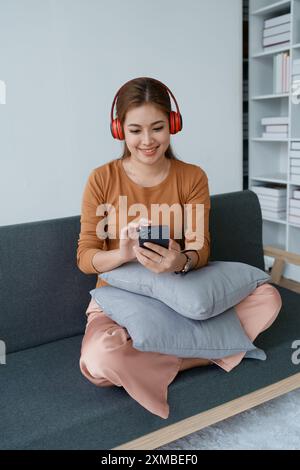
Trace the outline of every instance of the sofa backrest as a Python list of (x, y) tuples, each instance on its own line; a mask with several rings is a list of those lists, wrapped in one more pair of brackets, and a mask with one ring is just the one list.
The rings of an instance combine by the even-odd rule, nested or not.
[[(69, 217), (0, 227), (0, 340), (5, 341), (7, 353), (13, 352), (67, 337), (83, 334), (86, 322), (85, 312), (90, 299), (89, 291), (95, 287), (97, 279), (96, 274), (86, 275), (78, 269), (76, 259), (77, 244), (80, 231), (80, 216)], [(211, 196), (210, 226), (211, 240), (211, 260), (228, 260), (245, 262), (264, 269), (261, 233), (262, 229), (261, 214), (257, 197), (252, 191), (241, 191), (231, 193)]]
[(253, 191), (247, 190), (222, 194), (211, 197), (210, 225), (211, 239), (211, 251), (210, 260), (235, 261), (241, 262), (258, 267), (263, 270), (265, 269), (263, 252), (262, 229), (262, 217), (260, 205), (257, 195)]

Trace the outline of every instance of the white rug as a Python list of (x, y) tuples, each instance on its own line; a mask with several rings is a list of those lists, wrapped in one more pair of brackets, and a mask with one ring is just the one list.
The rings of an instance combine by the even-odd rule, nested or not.
[(256, 449), (261, 450), (275, 449), (292, 450), (300, 449), (300, 388), (282, 396), (218, 423), (217, 423), (157, 449), (174, 450), (198, 450), (228, 450), (232, 449), (237, 450), (245, 449), (250, 450)]

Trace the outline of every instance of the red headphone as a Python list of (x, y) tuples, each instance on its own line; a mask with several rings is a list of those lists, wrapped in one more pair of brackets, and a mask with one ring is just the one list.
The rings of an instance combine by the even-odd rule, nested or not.
[[(183, 126), (183, 122), (177, 102), (174, 96), (168, 87), (158, 80), (152, 79), (159, 83), (165, 87), (172, 97), (176, 105), (177, 111), (173, 111), (169, 112), (169, 116), (170, 132), (171, 134), (175, 134), (180, 131), (181, 131)], [(113, 111), (116, 100), (118, 95), (120, 91), (128, 82), (126, 82), (118, 91), (115, 96), (113, 102), (111, 110), (111, 122), (110, 127), (113, 138), (120, 140), (124, 140), (125, 138), (119, 118), (113, 119)], [(145, 77), (140, 77), (143, 78)]]

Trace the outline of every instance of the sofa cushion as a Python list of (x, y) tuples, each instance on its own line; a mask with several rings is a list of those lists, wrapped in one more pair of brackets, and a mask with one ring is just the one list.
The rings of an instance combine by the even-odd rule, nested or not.
[(159, 300), (130, 292), (110, 286), (105, 286), (91, 291), (91, 295), (108, 316), (120, 325), (126, 328), (132, 339), (134, 348), (147, 352), (156, 352), (183, 357), (196, 357), (217, 359), (237, 353), (247, 351), (249, 356), (264, 360), (266, 356), (263, 351), (256, 348), (245, 333), (234, 309), (230, 309), (213, 318), (205, 320), (192, 320), (181, 315)]
[(82, 336), (76, 336), (7, 355), (6, 365), (0, 365), (0, 378), (1, 400), (0, 418), (1, 424), (0, 449), (110, 449), (147, 434), (260, 389), (300, 372), (300, 366), (292, 363), (291, 356), (294, 351), (291, 346), (295, 339), (299, 339), (300, 323), (299, 307), (300, 295), (279, 287), (279, 291), (283, 301), (283, 307), (275, 323), (255, 340), (257, 345), (266, 351), (268, 357), (267, 361), (256, 361), (245, 359), (229, 373), (215, 365), (197, 368), (180, 372), (168, 389), (168, 400), (170, 407), (169, 419), (164, 420), (148, 411), (131, 398), (122, 387), (97, 387), (88, 381), (81, 373), (79, 367), (79, 359)]
[(257, 287), (270, 280), (270, 276), (262, 270), (247, 264), (236, 262), (215, 261), (197, 270), (193, 270), (183, 275), (168, 272), (158, 274), (151, 271), (138, 262), (127, 263), (110, 271), (102, 273), (101, 277), (111, 285), (128, 291), (157, 299), (164, 303), (181, 315), (196, 320), (205, 320), (219, 314), (236, 305), (254, 291)]

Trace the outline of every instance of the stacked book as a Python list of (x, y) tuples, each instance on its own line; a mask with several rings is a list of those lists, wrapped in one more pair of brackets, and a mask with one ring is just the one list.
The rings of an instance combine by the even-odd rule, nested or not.
[(296, 184), (300, 184), (300, 142), (293, 141), (292, 143), (291, 141), (290, 158), (290, 179), (291, 183)]
[(300, 190), (294, 190), (293, 195), (293, 199), (292, 197), (289, 201), (289, 222), (300, 226)]
[(275, 94), (280, 93), (288, 93), (290, 88), (289, 84), (290, 84), (289, 80), (290, 70), (290, 57), (288, 52), (278, 54), (274, 55), (273, 60), (273, 91)]
[(290, 13), (282, 15), (264, 21), (263, 38), (263, 48), (266, 50), (272, 46), (280, 44), (281, 46), (286, 45), (290, 43), (290, 31), (291, 33), (290, 24)]
[(265, 132), (263, 132), (262, 137), (265, 138), (274, 140), (278, 140), (283, 139), (288, 137), (288, 122), (289, 118), (287, 117), (268, 117), (266, 118), (262, 118), (261, 121), (261, 125), (266, 127), (264, 128)]
[(260, 204), (262, 212), (262, 217), (264, 218), (276, 220), (281, 220), (286, 218), (286, 196), (287, 192), (286, 188), (281, 186), (277, 184), (270, 184), (267, 186), (251, 186), (251, 190), (257, 194)]
[(300, 199), (300, 188), (298, 189), (293, 190), (293, 198), (296, 199)]

